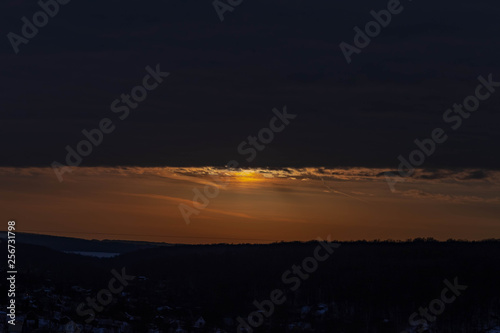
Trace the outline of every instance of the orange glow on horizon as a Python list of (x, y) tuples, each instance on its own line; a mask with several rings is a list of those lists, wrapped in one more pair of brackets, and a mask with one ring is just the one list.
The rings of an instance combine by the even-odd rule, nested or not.
[[(395, 193), (391, 192), (384, 177), (378, 175), (385, 170), (375, 169), (247, 169), (230, 170), (212, 167), (194, 168), (91, 167), (75, 169), (59, 184), (52, 168), (0, 168), (1, 194), (0, 210), (23, 226), (19, 232), (57, 233), (82, 237), (192, 243), (237, 242), (304, 241), (331, 234), (336, 240), (377, 239), (405, 239), (419, 237), (433, 237), (437, 239), (459, 238), (475, 240), (499, 236), (500, 198), (498, 194), (500, 172), (489, 172), (486, 179), (466, 177), (475, 170), (456, 171), (440, 170), (436, 174), (441, 177), (412, 177), (399, 184)], [(187, 210), (191, 214), (187, 225), (182, 214)], [(417, 175), (428, 175), (426, 170), (416, 170)]]

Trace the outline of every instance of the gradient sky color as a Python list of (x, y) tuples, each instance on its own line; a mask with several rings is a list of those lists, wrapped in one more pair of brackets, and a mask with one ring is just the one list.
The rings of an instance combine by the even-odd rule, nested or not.
[[(248, 169), (231, 171), (213, 167), (187, 168), (97, 167), (93, 168), (74, 168), (62, 183), (58, 182), (51, 168), (0, 168), (0, 179), (2, 183), (0, 208), (4, 215), (16, 220), (19, 232), (34, 232), (93, 239), (122, 239), (156, 241), (175, 243), (201, 243), (224, 242), (233, 243), (308, 240), (327, 234), (338, 240), (404, 239), (419, 237), (433, 237), (440, 240), (451, 238), (475, 240), (499, 237), (500, 195), (498, 191), (500, 171), (482, 172), (478, 178), (478, 170), (418, 170), (414, 176), (396, 185), (396, 192), (391, 192), (381, 173), (388, 170), (364, 168), (325, 169), (319, 168)], [(190, 225), (185, 223), (179, 210), (180, 203), (193, 207), (194, 188), (202, 189), (207, 185), (220, 187), (220, 193), (197, 215), (192, 215)]]

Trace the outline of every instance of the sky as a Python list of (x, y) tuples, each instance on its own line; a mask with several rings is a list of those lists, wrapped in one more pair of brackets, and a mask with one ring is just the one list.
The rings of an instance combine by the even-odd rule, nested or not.
[[(331, 233), (338, 239), (401, 239), (421, 237), (478, 239), (500, 237), (498, 173), (500, 169), (499, 145), (500, 91), (482, 89), (491, 93), (455, 130), (445, 118), (446, 111), (476, 93), (480, 77), (500, 82), (498, 4), (492, 0), (426, 2), (401, 0), (401, 11), (348, 62), (339, 46), (343, 42), (354, 45), (355, 30), (373, 19), (371, 12), (386, 9), (389, 1), (256, 0), (242, 2), (220, 20), (211, 0), (71, 2), (59, 6), (59, 10), (16, 54), (7, 34), (22, 34), (23, 16), (31, 20), (40, 7), (37, 1), (10, 0), (1, 4), (3, 41), (0, 45), (2, 64), (0, 84), (0, 130), (1, 204), (3, 219), (16, 218), (28, 230), (96, 238), (120, 238), (150, 240), (165, 237), (183, 242), (305, 240)], [(443, 129), (446, 141), (435, 144), (414, 173), (390, 188), (384, 173), (391, 172), (399, 178), (400, 155), (409, 160), (418, 140), (430, 139), (434, 130)], [(212, 184), (214, 174), (230, 184), (186, 225), (178, 206), (182, 203), (193, 207), (193, 186)], [(68, 149), (78, 150), (79, 143), (94, 129), (108, 130), (70, 172), (66, 170)], [(285, 128), (272, 132), (272, 138), (252, 155), (249, 151), (249, 138), (272, 126), (273, 118), (284, 110), (295, 117), (273, 122)], [(121, 97), (140, 86), (154, 86), (143, 100), (127, 108)], [(237, 168), (225, 168), (230, 160), (238, 161)]]
[(301, 168), (229, 170), (225, 168), (133, 167), (81, 167), (74, 169), (63, 182), (57, 182), (51, 168), (0, 168), (0, 179), (4, 185), (0, 190), (3, 199), (0, 204), (1, 211), (8, 219), (16, 219), (18, 228), (22, 231), (94, 239), (121, 239), (186, 243), (266, 243), (278, 241), (306, 241), (329, 235), (335, 240), (382, 239), (404, 240), (419, 237), (432, 237), (443, 241), (450, 238), (476, 240), (493, 238), (500, 233), (500, 195), (498, 191), (500, 172), (491, 171), (478, 177), (478, 170), (437, 170), (433, 171), (417, 170), (414, 176), (396, 184), (394, 193), (390, 191), (382, 169), (366, 168), (327, 169), (323, 168)]

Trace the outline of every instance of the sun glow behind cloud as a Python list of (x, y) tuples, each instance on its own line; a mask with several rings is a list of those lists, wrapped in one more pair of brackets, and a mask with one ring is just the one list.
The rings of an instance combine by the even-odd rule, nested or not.
[(257, 172), (250, 170), (243, 170), (241, 171), (234, 171), (232, 175), (232, 181), (239, 182), (247, 183), (248, 182), (260, 182), (265, 180), (264, 176), (263, 175)]

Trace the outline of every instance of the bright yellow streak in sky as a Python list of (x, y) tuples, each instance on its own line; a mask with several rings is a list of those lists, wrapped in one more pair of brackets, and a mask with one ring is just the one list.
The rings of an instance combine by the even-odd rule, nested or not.
[(265, 179), (261, 174), (250, 170), (245, 170), (241, 171), (236, 171), (232, 172), (234, 178), (230, 179), (233, 181), (240, 182), (255, 182), (264, 181)]

